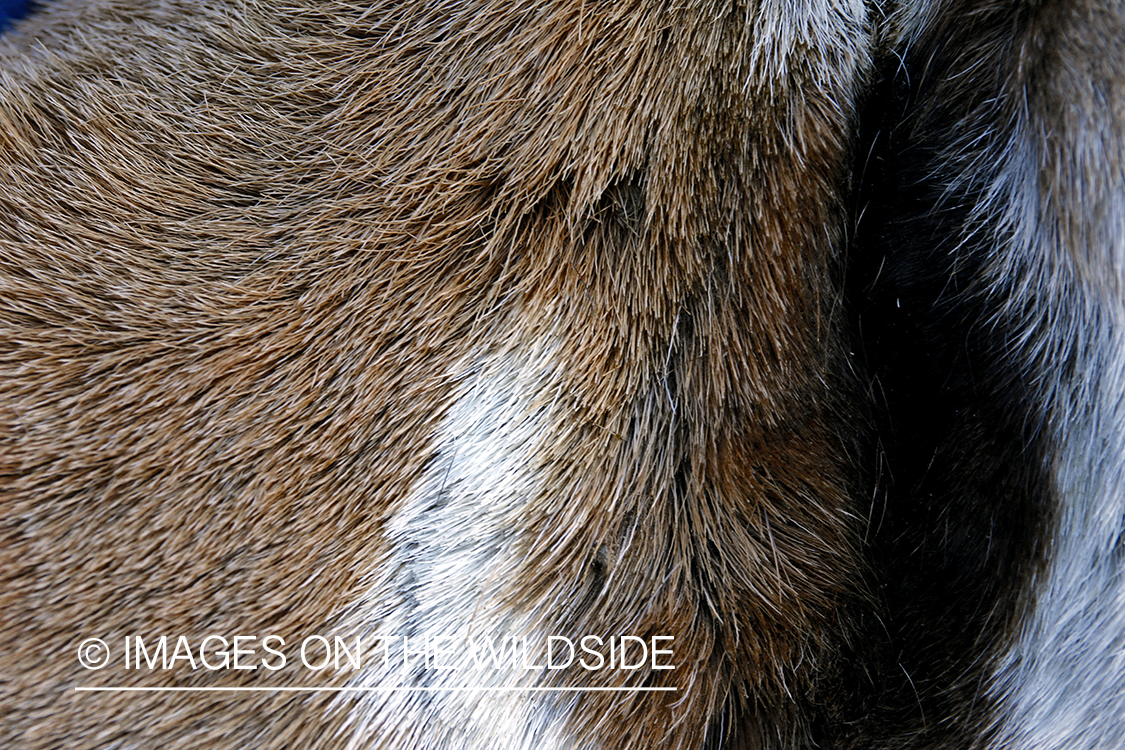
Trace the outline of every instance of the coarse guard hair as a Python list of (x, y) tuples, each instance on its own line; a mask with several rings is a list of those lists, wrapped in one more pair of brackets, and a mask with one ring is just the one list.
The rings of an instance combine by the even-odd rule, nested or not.
[(0, 746), (33, 750), (409, 749), (1106, 750), (1125, 745), (1125, 7), (1109, 0), (711, 0), (704, 2), (557, 0), (322, 1), (318, 0), (53, 0), (0, 36), (0, 581)]

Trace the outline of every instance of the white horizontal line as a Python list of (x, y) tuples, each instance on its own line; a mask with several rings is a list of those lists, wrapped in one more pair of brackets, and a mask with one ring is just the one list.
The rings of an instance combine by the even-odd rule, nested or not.
[(92, 687), (76, 686), (74, 691), (87, 692), (677, 692), (676, 687)]

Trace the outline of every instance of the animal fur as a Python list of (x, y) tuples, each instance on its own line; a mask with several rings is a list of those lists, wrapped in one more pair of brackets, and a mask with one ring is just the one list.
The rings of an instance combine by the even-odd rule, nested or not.
[(872, 112), (865, 208), (855, 246), (857, 314), (884, 410), (880, 430), (890, 495), (871, 535), (872, 567), (885, 597), (890, 647), (881, 675), (888, 688), (874, 704), (891, 730), (877, 747), (1089, 750), (1125, 746), (1125, 473), (1125, 275), (1125, 8), (1114, 2), (954, 2), (904, 3), (888, 28), (895, 47), (884, 86), (874, 97), (891, 104)]
[[(34, 748), (1102, 748), (1122, 745), (1125, 681), (1123, 546), (1125, 191), (1125, 10), (1093, 2), (722, 2), (704, 3), (460, 0), (368, 4), (59, 0), (0, 38), (0, 408), (0, 746)], [(460, 649), (454, 669), (266, 670), (80, 668), (73, 655), (83, 639), (159, 635), (283, 635), (290, 663), (301, 638), (388, 634), (414, 638), (674, 636), (675, 669), (476, 671)], [(76, 693), (74, 686), (350, 688), (338, 693)], [(675, 688), (675, 693), (459, 691), (470, 673), (477, 688)]]

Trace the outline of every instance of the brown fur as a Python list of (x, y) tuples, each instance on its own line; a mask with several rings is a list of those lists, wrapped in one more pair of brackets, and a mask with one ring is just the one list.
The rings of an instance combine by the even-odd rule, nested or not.
[[(819, 18), (820, 32), (736, 1), (698, 8), (639, 2), (333, 4), (60, 2), (48, 7), (2, 42), (0, 112), (0, 545), (1, 743), (8, 747), (458, 747), (472, 742), (472, 726), (445, 727), (422, 698), (387, 721), (370, 702), (287, 695), (73, 693), (75, 684), (158, 685), (342, 684), (348, 675), (81, 671), (72, 656), (81, 638), (98, 636), (115, 645), (126, 634), (331, 634), (370, 624), (371, 582), (399, 551), (386, 529), (442, 448), (438, 428), (474, 368), (532, 359), (541, 370), (517, 369), (517, 382), (550, 384), (538, 397), (544, 446), (526, 469), (538, 489), (524, 497), (488, 591), (464, 600), (491, 612), (526, 614), (549, 631), (675, 635), (678, 670), (632, 676), (639, 684), (678, 687), (676, 695), (592, 693), (535, 698), (566, 747), (697, 747), (708, 737), (752, 747), (800, 747), (829, 740), (833, 676), (860, 586), (850, 369), (835, 287), (854, 100), (866, 66), (863, 18)], [(623, 675), (569, 671), (543, 676), (543, 685), (617, 685)]]

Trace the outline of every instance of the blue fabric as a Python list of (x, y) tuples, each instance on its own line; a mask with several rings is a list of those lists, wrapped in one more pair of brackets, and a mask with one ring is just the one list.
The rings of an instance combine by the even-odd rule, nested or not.
[(27, 0), (0, 0), (0, 32), (9, 25), (11, 19), (23, 17), (27, 12), (27, 8), (28, 4)]

